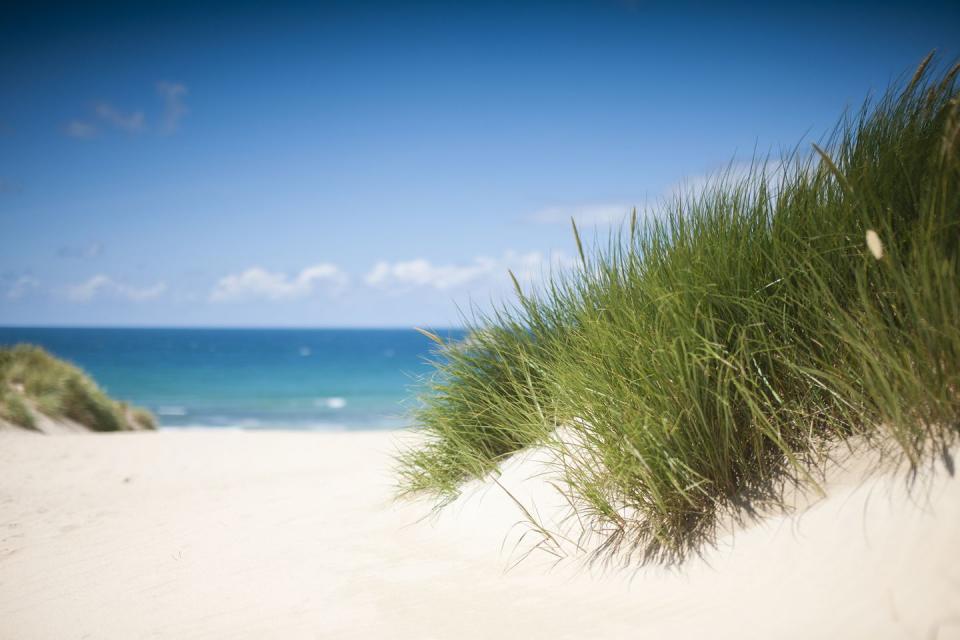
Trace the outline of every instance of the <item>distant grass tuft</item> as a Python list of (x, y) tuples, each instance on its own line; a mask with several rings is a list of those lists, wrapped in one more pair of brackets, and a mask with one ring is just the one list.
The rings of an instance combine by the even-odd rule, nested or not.
[(157, 428), (157, 424), (155, 416), (149, 410), (139, 407), (131, 407), (129, 411), (130, 420), (141, 429), (148, 430), (154, 430)]
[(580, 520), (606, 536), (598, 552), (667, 561), (684, 558), (712, 537), (720, 514), (778, 505), (778, 489), (785, 482), (809, 483), (827, 445), (855, 435), (886, 451), (891, 448), (918, 466), (957, 442), (960, 431), (960, 100), (955, 88), (956, 68), (939, 75), (928, 58), (907, 83), (842, 119), (829, 139), (809, 153), (796, 152), (779, 162), (757, 160), (747, 175), (721, 174), (705, 189), (680, 195), (639, 219), (636, 214), (602, 246), (587, 251), (576, 233), (583, 266), (574, 272), (554, 274), (536, 291), (519, 293), (514, 305), (472, 321), (469, 337), (461, 343), (442, 343), (416, 415), (426, 440), (399, 457), (403, 491), (433, 493), (442, 503), (456, 496), (463, 481), (488, 476), (510, 455), (529, 446), (546, 446), (558, 454), (563, 490)]
[(105, 395), (89, 377), (76, 367), (52, 356), (40, 347), (22, 344), (11, 347), (0, 347), (0, 418), (26, 428), (36, 428), (36, 420), (28, 405), (32, 404), (36, 410), (52, 418), (67, 418), (96, 431), (114, 431), (136, 429), (152, 429), (156, 427), (154, 417), (144, 409), (137, 408), (131, 409)]
[(0, 418), (4, 419), (13, 424), (32, 430), (36, 429), (36, 420), (23, 399), (14, 393), (9, 392), (0, 395)]

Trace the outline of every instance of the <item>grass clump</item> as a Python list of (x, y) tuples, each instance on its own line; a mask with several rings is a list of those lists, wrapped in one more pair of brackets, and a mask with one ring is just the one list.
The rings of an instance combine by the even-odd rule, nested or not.
[(36, 429), (36, 419), (23, 399), (12, 392), (0, 393), (0, 418), (21, 427), (32, 430)]
[(133, 408), (109, 398), (90, 377), (78, 368), (54, 357), (40, 347), (24, 344), (0, 348), (0, 418), (16, 425), (32, 429), (37, 427), (34, 411), (56, 419), (69, 419), (95, 431), (114, 431), (156, 428), (155, 418), (145, 409)]
[(144, 430), (155, 430), (157, 427), (156, 417), (148, 410), (140, 407), (128, 407), (128, 409), (130, 420), (137, 428)]
[(702, 190), (684, 193), (624, 225), (603, 245), (586, 252), (576, 234), (582, 264), (576, 271), (554, 274), (537, 291), (520, 291), (514, 304), (474, 321), (465, 343), (439, 343), (437, 363), (416, 413), (425, 441), (400, 455), (400, 472), (404, 491), (433, 493), (443, 502), (455, 496), (464, 481), (492, 474), (506, 457), (533, 445), (554, 450), (566, 495), (579, 522), (603, 535), (598, 553), (625, 553), (629, 558), (679, 560), (712, 537), (719, 515), (777, 505), (783, 483), (809, 483), (826, 447), (853, 436), (919, 464), (948, 452), (960, 433), (960, 103), (955, 86), (957, 67), (937, 73), (927, 58), (912, 78), (842, 119), (830, 137), (808, 153), (797, 151), (778, 161), (756, 160), (747, 173), (724, 172)]

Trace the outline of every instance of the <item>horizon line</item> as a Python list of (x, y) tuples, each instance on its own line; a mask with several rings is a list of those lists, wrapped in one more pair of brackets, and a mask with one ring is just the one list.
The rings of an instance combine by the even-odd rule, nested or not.
[(463, 326), (434, 326), (425, 323), (419, 326), (415, 325), (126, 325), (72, 324), (0, 324), (0, 330), (11, 329), (121, 329), (146, 330), (350, 330), (415, 331), (419, 328), (427, 328), (438, 331), (447, 330), (468, 330)]

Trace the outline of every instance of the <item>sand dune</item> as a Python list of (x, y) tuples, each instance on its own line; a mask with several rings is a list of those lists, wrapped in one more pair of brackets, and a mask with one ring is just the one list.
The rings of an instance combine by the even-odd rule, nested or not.
[[(960, 638), (960, 482), (941, 471), (930, 476), (923, 492), (906, 493), (901, 477), (884, 474), (856, 483), (849, 476), (832, 482), (828, 496), (799, 515), (774, 517), (726, 536), (714, 550), (678, 569), (648, 567), (635, 572), (598, 573), (569, 558), (552, 567), (552, 557), (537, 553), (510, 570), (521, 514), (497, 487), (476, 489), (437, 518), (424, 520), (427, 504), (392, 502), (391, 434), (194, 432), (45, 435), (0, 432), (0, 638), (439, 638)], [(542, 480), (526, 480), (536, 463), (513, 465), (502, 479), (516, 496), (549, 515), (555, 508)]]

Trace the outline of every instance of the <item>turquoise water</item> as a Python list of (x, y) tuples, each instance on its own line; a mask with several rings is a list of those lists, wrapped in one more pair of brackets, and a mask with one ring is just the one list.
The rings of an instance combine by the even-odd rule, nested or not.
[[(87, 371), (112, 397), (146, 407), (156, 414), (162, 427), (220, 427), (347, 430), (400, 428), (410, 423), (404, 413), (410, 408), (412, 387), (430, 370), (425, 360), (433, 343), (414, 330), (318, 329), (136, 329), (0, 328), (0, 345), (26, 342), (41, 345), (57, 356), (72, 362)], [(463, 332), (449, 331), (444, 334), (458, 339)]]

